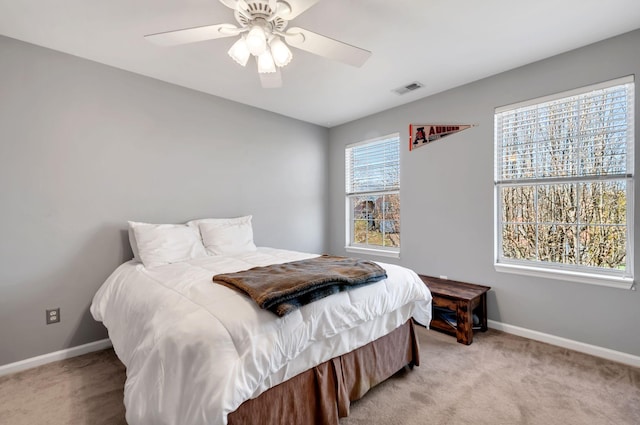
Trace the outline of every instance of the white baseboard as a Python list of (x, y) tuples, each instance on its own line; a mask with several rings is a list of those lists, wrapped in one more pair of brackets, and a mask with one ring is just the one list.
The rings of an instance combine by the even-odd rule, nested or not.
[(108, 339), (101, 340), (62, 350), (46, 354), (5, 365), (0, 366), (0, 376), (17, 372), (32, 368), (45, 364), (78, 356), (92, 352), (108, 348), (112, 346), (111, 341)]
[(617, 351), (602, 347), (588, 344), (524, 328), (499, 322), (492, 320), (488, 320), (488, 326), (493, 329), (535, 340), (602, 358), (640, 368), (640, 357), (626, 353)]

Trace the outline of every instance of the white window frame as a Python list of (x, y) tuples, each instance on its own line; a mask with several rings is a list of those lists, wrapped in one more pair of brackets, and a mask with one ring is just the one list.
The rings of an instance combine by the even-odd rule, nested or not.
[[(400, 196), (400, 133), (393, 133), (388, 135), (350, 144), (345, 147), (345, 230), (345, 251), (353, 253), (359, 253), (382, 256), (386, 257), (399, 258), (401, 242), (399, 247), (389, 247), (357, 243), (353, 241), (354, 230), (353, 225), (353, 221), (354, 212), (351, 203), (351, 198), (357, 196), (370, 195), (374, 196), (383, 195), (396, 195)], [(398, 186), (387, 190), (365, 191), (358, 191), (352, 192), (350, 189), (350, 173), (349, 152), (351, 148), (355, 148), (359, 146), (370, 145), (383, 142), (393, 138), (398, 145)]]
[[(633, 264), (634, 260), (633, 242), (634, 234), (634, 124), (635, 117), (634, 110), (634, 76), (625, 77), (540, 98), (501, 107), (495, 109), (494, 150), (495, 155), (494, 192), (494, 264), (496, 271), (564, 280), (627, 289), (631, 289), (634, 284)], [(502, 255), (502, 210), (500, 188), (521, 184), (531, 185), (553, 183), (599, 182), (607, 179), (607, 176), (593, 176), (593, 178), (575, 177), (567, 177), (505, 180), (500, 173), (502, 162), (500, 148), (502, 144), (501, 140), (499, 116), (502, 114), (571, 97), (576, 97), (596, 91), (626, 84), (632, 84), (629, 91), (627, 133), (626, 131), (627, 149), (626, 172), (624, 176), (617, 175), (616, 179), (626, 181), (626, 265), (624, 271), (578, 265), (571, 265), (533, 260), (522, 260), (506, 258)], [(536, 219), (536, 225), (541, 222)]]

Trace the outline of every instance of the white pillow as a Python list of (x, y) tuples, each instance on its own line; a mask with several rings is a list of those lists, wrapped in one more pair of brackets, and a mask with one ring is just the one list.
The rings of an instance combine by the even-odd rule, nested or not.
[(135, 234), (132, 225), (130, 225), (134, 222), (129, 222), (128, 230), (128, 234), (129, 240), (133, 255), (135, 260), (141, 262), (140, 256), (138, 251), (137, 242), (135, 238)]
[(194, 258), (206, 256), (206, 252), (198, 233), (191, 227), (185, 225), (169, 224), (153, 224), (134, 222), (129, 222), (129, 226), (133, 229), (139, 257), (143, 264), (149, 268), (188, 260)]
[(257, 248), (253, 241), (253, 233), (251, 220), (253, 216), (246, 216), (232, 219), (208, 219), (198, 220), (198, 227), (205, 247), (209, 255), (219, 255), (234, 254), (251, 251), (256, 251)]

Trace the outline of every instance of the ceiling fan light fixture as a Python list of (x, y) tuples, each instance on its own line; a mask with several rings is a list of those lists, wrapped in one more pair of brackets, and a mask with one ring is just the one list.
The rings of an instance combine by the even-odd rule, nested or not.
[(250, 57), (254, 55), (262, 86), (266, 88), (280, 87), (282, 83), (280, 68), (286, 66), (292, 61), (293, 55), (290, 48), (296, 48), (309, 53), (357, 67), (361, 67), (370, 56), (371, 52), (299, 27), (290, 27), (289, 22), (316, 4), (320, 0), (219, 0), (222, 4), (232, 10), (237, 24), (224, 23), (194, 27), (145, 35), (145, 39), (162, 46), (172, 46), (230, 37), (238, 37), (227, 52), (232, 59), (243, 67), (247, 64)]
[(288, 65), (291, 61), (293, 57), (291, 50), (288, 47), (279, 37), (276, 36), (269, 42), (272, 56), (274, 61), (277, 66), (282, 67)]
[(266, 34), (264, 30), (261, 26), (257, 25), (253, 25), (249, 31), (246, 37), (246, 42), (248, 49), (250, 53), (256, 56), (260, 55), (267, 50), (267, 43)]
[(272, 73), (276, 72), (276, 66), (274, 62), (273, 58), (271, 54), (268, 50), (266, 50), (257, 57), (258, 73)]
[(244, 67), (247, 63), (250, 56), (251, 55), (244, 37), (240, 37), (232, 46), (229, 50), (228, 54), (233, 60), (239, 64)]

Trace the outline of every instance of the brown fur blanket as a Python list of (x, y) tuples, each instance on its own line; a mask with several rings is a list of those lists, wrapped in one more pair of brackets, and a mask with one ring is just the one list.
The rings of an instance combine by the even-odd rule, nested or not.
[(354, 258), (323, 255), (315, 258), (287, 263), (254, 268), (236, 273), (220, 274), (213, 277), (213, 281), (240, 291), (251, 297), (261, 308), (270, 310), (279, 316), (283, 316), (304, 305), (319, 299), (341, 291), (373, 283), (387, 277), (385, 270), (373, 262)]

